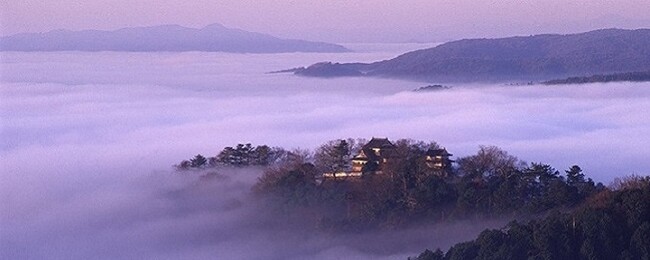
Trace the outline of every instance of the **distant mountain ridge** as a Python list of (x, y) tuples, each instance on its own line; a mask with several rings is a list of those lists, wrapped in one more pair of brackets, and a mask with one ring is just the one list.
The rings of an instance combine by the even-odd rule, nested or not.
[(270, 35), (228, 28), (220, 24), (212, 24), (200, 29), (188, 28), (177, 25), (166, 25), (146, 27), (136, 27), (124, 28), (112, 31), (92, 30), (77, 31), (57, 30), (44, 33), (29, 33), (13, 35), (0, 38), (0, 51), (116, 51), (147, 52), (166, 51), (171, 52), (194, 51), (219, 52), (250, 53), (316, 52), (345, 52), (350, 51), (343, 46), (334, 44), (291, 39), (282, 39)]
[(537, 80), (545, 80), (557, 78), (601, 74), (608, 74), (650, 70), (650, 29), (627, 30), (619, 29), (603, 29), (584, 33), (564, 35), (550, 34), (492, 39), (468, 39), (450, 42), (431, 48), (409, 52), (392, 59), (371, 63), (349, 63), (345, 64), (331, 63), (319, 63), (315, 66), (295, 70), (295, 74), (309, 76), (321, 76), (321, 72), (330, 77), (338, 71), (342, 72), (342, 76), (355, 75), (402, 78), (441, 82), (472, 81)]

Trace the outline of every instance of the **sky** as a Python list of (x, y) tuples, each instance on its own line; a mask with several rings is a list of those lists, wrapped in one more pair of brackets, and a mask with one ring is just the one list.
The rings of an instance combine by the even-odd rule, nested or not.
[(37, 0), (6, 0), (0, 2), (0, 35), (9, 35), (24, 32), (42, 32), (58, 29), (94, 29), (111, 30), (126, 27), (174, 24), (198, 28), (214, 23), (221, 23), (229, 27), (272, 34), (281, 37), (334, 42), (435, 42), (472, 37), (496, 37), (545, 33), (570, 33), (610, 27), (631, 28), (650, 27), (650, 3), (646, 0), (534, 0), (530, 1), (512, 0), (407, 0), (403, 1), (381, 0), (328, 0), (310, 1), (288, 0), (261, 1), (167, 0), (162, 1), (142, 0), (61, 0), (57, 1)]

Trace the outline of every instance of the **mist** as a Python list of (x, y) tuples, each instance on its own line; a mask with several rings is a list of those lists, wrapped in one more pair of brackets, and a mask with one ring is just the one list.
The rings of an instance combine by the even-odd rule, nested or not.
[(265, 73), (326, 60), (341, 62), (386, 60), (404, 51), (429, 45), (350, 45), (359, 52), (339, 54), (124, 53), (103, 52), (93, 53), (0, 53), (0, 201), (0, 249), (2, 258), (24, 259), (145, 258), (297, 259), (313, 258), (402, 259), (428, 248), (445, 247), (472, 238), (484, 228), (501, 226), (505, 220), (423, 227), (417, 230), (389, 231), (367, 234), (323, 235), (297, 221), (288, 223), (251, 197), (250, 189), (262, 169), (216, 169), (218, 178), (200, 181), (198, 173), (178, 175), (170, 166), (199, 153), (214, 157), (223, 147), (247, 142), (292, 148), (312, 149), (331, 139), (383, 137), (437, 141), (458, 158), (475, 153), (479, 145), (496, 145), (525, 161), (549, 163), (561, 171), (576, 163), (595, 181), (609, 182), (617, 176), (650, 173), (650, 122), (646, 119), (650, 106), (650, 83), (620, 83), (554, 86), (458, 85), (449, 90), (423, 93), (410, 91), (428, 83), (370, 78), (319, 79)]

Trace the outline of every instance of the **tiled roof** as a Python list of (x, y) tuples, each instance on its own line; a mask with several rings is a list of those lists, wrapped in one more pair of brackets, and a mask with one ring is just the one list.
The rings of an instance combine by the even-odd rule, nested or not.
[(353, 160), (362, 160), (373, 161), (377, 161), (380, 159), (371, 148), (363, 148), (358, 155), (353, 158)]
[(447, 150), (443, 148), (444, 149), (429, 149), (426, 153), (427, 156), (453, 156), (453, 154), (448, 153), (448, 151)]
[(396, 146), (388, 140), (388, 138), (375, 138), (373, 137), (367, 144), (363, 146), (364, 149), (371, 148), (393, 148)]

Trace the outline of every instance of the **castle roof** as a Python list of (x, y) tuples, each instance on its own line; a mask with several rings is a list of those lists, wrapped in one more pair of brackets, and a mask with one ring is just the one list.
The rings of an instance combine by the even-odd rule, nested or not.
[(391, 143), (388, 139), (389, 138), (377, 138), (373, 137), (368, 143), (363, 146), (363, 149), (382, 148), (395, 148), (395, 145)]
[(370, 148), (365, 148), (361, 150), (358, 155), (353, 158), (353, 160), (359, 160), (372, 161), (376, 161), (380, 159), (380, 157), (376, 155), (374, 151)]
[(453, 156), (453, 154), (450, 154), (447, 150), (443, 148), (444, 149), (429, 149), (426, 153), (427, 156), (433, 156), (431, 157), (438, 156)]

